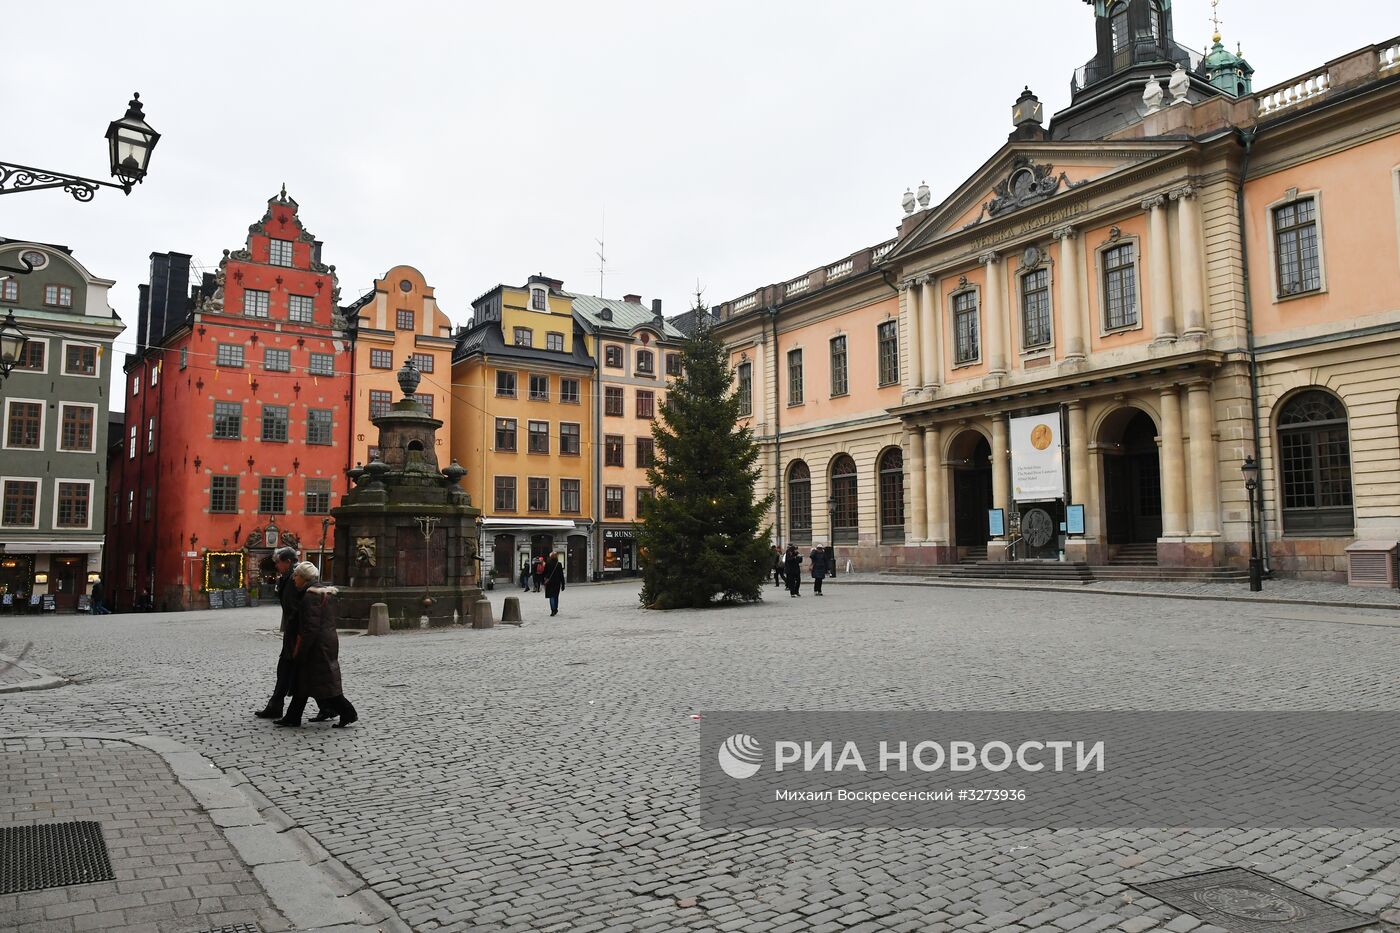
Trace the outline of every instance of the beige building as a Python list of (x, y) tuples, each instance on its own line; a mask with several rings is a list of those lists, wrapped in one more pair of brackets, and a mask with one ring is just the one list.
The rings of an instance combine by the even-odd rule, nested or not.
[(1098, 565), (1116, 562), (1198, 568), (1242, 565), (1249, 552), (1251, 521), (1243, 464), (1251, 456), (1262, 465), (1258, 494), (1268, 558), (1277, 573), (1344, 578), (1346, 547), (1359, 539), (1400, 538), (1400, 382), (1393, 370), (1400, 296), (1400, 41), (1388, 39), (1256, 94), (1250, 66), (1218, 41), (1204, 60), (1174, 41), (1171, 14), (1150, 0), (1095, 4), (1097, 50), (1075, 76), (1072, 100), (1045, 125), (1039, 101), (1027, 91), (1016, 103), (1010, 140), (936, 205), (928, 188), (907, 192), (896, 239), (715, 308), (763, 449), (779, 539), (835, 541), (840, 561), (866, 567), (1012, 558)]

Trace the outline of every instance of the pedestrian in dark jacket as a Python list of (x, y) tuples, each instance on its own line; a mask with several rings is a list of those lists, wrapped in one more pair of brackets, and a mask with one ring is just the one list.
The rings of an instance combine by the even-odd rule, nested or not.
[(780, 546), (774, 543), (772, 558), (772, 572), (774, 585), (779, 585), (783, 582), (784, 564), (784, 554)]
[(532, 562), (528, 555), (522, 557), (519, 578), (522, 591), (528, 592), (530, 588), (530, 582), (532, 574)]
[(292, 693), (292, 677), (293, 673), (292, 654), (295, 642), (295, 620), (297, 601), (297, 592), (292, 580), (292, 568), (297, 558), (297, 551), (290, 547), (283, 547), (276, 550), (273, 555), (274, 566), (279, 574), (275, 590), (281, 610), (280, 628), (282, 643), (276, 670), (276, 680), (273, 694), (264, 708), (254, 714), (260, 718), (276, 719), (282, 717), (286, 697)]
[(791, 597), (800, 597), (801, 573), (801, 567), (802, 558), (795, 544), (789, 544), (784, 561), (784, 574)]
[(563, 565), (559, 560), (557, 552), (551, 552), (544, 566), (542, 577), (545, 593), (551, 609), (550, 616), (556, 616), (558, 612), (560, 592), (565, 588), (565, 573)]
[(819, 545), (813, 548), (810, 554), (810, 572), (814, 582), (814, 593), (819, 596), (823, 595), (822, 588), (823, 580), (828, 572), (828, 565), (826, 549)]
[(292, 579), (299, 596), (295, 618), (296, 636), (293, 652), (294, 680), (292, 699), (285, 716), (275, 721), (278, 726), (299, 727), (307, 699), (315, 696), (323, 711), (341, 717), (334, 727), (343, 728), (358, 720), (357, 711), (343, 693), (338, 653), (336, 587), (319, 585), (319, 572), (314, 564), (302, 561), (293, 568)]
[(537, 593), (541, 591), (544, 581), (546, 569), (546, 559), (544, 555), (536, 556), (533, 566), (533, 591)]

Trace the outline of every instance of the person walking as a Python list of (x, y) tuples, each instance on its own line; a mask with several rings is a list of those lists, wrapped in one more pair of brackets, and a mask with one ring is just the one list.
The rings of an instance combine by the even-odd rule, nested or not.
[(778, 544), (774, 544), (772, 550), (772, 572), (774, 585), (779, 585), (783, 582), (784, 564), (784, 553)]
[(331, 718), (327, 713), (340, 716), (334, 728), (344, 728), (358, 720), (357, 710), (343, 694), (338, 653), (336, 599), (338, 591), (334, 586), (320, 586), (319, 572), (314, 564), (303, 560), (292, 569), (292, 583), (298, 595), (295, 619), (296, 633), (292, 656), (294, 667), (294, 684), (292, 698), (285, 715), (274, 722), (279, 727), (299, 727), (308, 697), (316, 697), (323, 713), (322, 718)]
[(544, 582), (546, 567), (546, 557), (542, 554), (535, 558), (533, 569), (533, 592), (540, 593)]
[(800, 595), (802, 557), (795, 544), (789, 544), (784, 561), (783, 575), (787, 582), (788, 589), (792, 597), (799, 597)]
[(550, 616), (557, 616), (558, 612), (560, 592), (565, 588), (565, 573), (564, 568), (558, 557), (558, 552), (551, 552), (544, 565), (543, 578), (544, 591), (551, 609)]
[(810, 553), (810, 572), (814, 582), (814, 593), (819, 596), (823, 595), (822, 587), (823, 581), (828, 572), (828, 565), (826, 549), (817, 544)]
[(520, 583), (523, 592), (528, 592), (530, 588), (530, 581), (532, 574), (532, 562), (529, 555), (522, 555), (520, 571)]
[(109, 610), (105, 604), (105, 589), (101, 578), (99, 575), (91, 587), (90, 598), (90, 613), (96, 615), (109, 614)]
[[(292, 578), (292, 570), (297, 561), (297, 552), (294, 548), (285, 546), (277, 549), (273, 555), (273, 562), (279, 576), (274, 588), (281, 610), (280, 631), (283, 639), (277, 665), (274, 691), (265, 707), (254, 714), (260, 718), (277, 719), (283, 716), (283, 710), (286, 698), (293, 693), (294, 666), (292, 657), (297, 631), (296, 626), (299, 595)], [(322, 708), (318, 713), (318, 722), (328, 717)]]

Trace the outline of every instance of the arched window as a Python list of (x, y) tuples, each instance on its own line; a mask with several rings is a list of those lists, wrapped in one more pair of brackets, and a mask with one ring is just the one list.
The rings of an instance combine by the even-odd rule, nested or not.
[(1283, 406), (1278, 417), (1278, 436), (1284, 533), (1313, 533), (1348, 534), (1353, 533), (1352, 491), (1347, 414), (1342, 402), (1331, 394), (1318, 390), (1310, 390), (1296, 395)]
[(833, 459), (831, 470), (831, 512), (833, 536), (833, 543), (852, 544), (857, 543), (859, 531), (858, 490), (858, 480), (855, 462), (849, 455), (842, 454)]
[(790, 465), (788, 472), (789, 534), (790, 541), (803, 544), (810, 543), (812, 534), (812, 510), (810, 469), (804, 461), (798, 460)]
[(882, 543), (901, 543), (905, 540), (904, 513), (904, 473), (902, 451), (899, 447), (891, 447), (882, 454), (878, 463), (879, 483), (879, 503), (881, 530)]
[(1109, 16), (1115, 69), (1131, 62), (1131, 35), (1129, 27), (1129, 0), (1118, 0), (1111, 9)]
[(1162, 13), (1159, 3), (1154, 0), (1148, 0), (1148, 17), (1149, 29), (1151, 37), (1159, 46), (1162, 45)]

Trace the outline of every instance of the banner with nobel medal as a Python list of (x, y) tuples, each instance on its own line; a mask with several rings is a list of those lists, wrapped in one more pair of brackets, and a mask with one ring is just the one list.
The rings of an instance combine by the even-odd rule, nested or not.
[(1044, 414), (1011, 418), (1009, 423), (1011, 451), (1012, 488), (1014, 501), (1042, 501), (1064, 498), (1064, 475), (1060, 433), (1061, 421), (1058, 411)]

